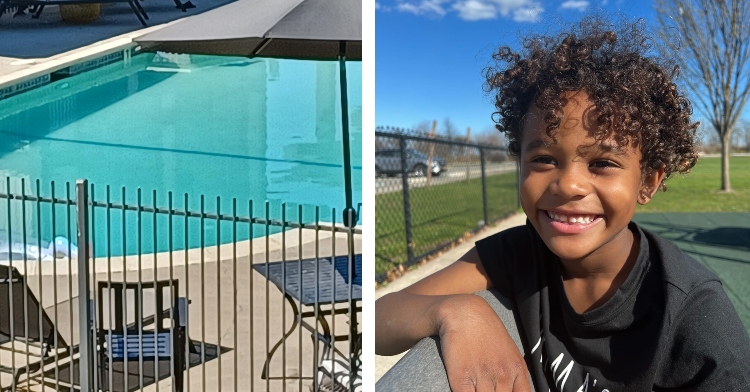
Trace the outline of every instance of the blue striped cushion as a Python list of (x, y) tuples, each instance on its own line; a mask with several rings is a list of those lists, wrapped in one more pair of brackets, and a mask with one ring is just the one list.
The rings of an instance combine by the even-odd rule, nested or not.
[(128, 358), (166, 358), (171, 357), (171, 341), (169, 333), (158, 333), (155, 335), (146, 331), (142, 336), (135, 334), (127, 334), (127, 344), (124, 335), (105, 334), (105, 339), (107, 347), (111, 348), (111, 354), (113, 359), (123, 359), (127, 353)]

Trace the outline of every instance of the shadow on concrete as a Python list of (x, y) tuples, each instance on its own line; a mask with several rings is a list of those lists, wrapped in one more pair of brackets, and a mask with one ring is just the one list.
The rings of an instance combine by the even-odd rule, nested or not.
[(694, 241), (706, 244), (750, 250), (750, 228), (736, 227), (722, 227), (704, 231), (697, 233), (692, 237)]
[[(114, 37), (144, 28), (127, 3), (102, 3), (99, 18), (91, 23), (75, 25), (62, 22), (58, 6), (46, 6), (39, 19), (33, 19), (30, 13), (13, 18), (14, 12), (7, 12), (0, 17), (0, 56), (25, 59), (50, 57)], [(149, 26), (154, 26), (207, 11), (232, 2), (232, 0), (193, 0), (196, 7), (185, 12), (177, 9), (173, 0), (144, 0), (140, 3), (150, 18), (147, 22)]]
[(677, 242), (682, 241), (699, 244), (746, 251), (750, 251), (750, 228), (744, 227), (726, 227), (704, 228), (687, 225), (647, 222), (639, 222), (652, 231)]
[[(118, 360), (112, 362), (111, 372), (109, 368), (109, 362), (103, 363), (98, 374), (101, 378), (99, 382), (102, 391), (137, 391), (163, 380), (172, 379), (172, 364), (169, 359), (162, 359), (157, 362), (150, 360), (141, 361), (131, 358), (127, 363), (127, 374), (125, 370), (126, 363)], [(54, 368), (45, 371), (43, 384), (56, 389), (58, 384), (67, 385), (74, 385), (73, 390), (80, 385), (79, 376), (80, 369), (78, 358), (61, 365), (57, 371), (57, 376)], [(213, 344), (191, 340), (190, 344), (195, 348), (195, 352), (191, 352), (187, 364), (190, 369), (217, 359), (221, 355), (230, 351), (231, 349)], [(108, 386), (110, 377), (111, 373), (112, 385)]]

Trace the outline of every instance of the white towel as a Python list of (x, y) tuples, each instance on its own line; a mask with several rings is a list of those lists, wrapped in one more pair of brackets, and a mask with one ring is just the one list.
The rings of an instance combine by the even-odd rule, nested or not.
[[(350, 377), (349, 362), (339, 357), (335, 359), (327, 359), (322, 361), (318, 368), (317, 374), (318, 384), (321, 391), (330, 392), (337, 392), (350, 391), (349, 388)], [(362, 374), (361, 369), (358, 369), (353, 384), (354, 388), (354, 392), (362, 392)], [(335, 361), (335, 370), (334, 368)]]

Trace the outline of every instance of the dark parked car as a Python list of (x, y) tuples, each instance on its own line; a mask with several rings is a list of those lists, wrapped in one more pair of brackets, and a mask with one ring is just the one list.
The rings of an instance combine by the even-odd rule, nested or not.
[[(401, 153), (399, 149), (383, 149), (375, 151), (376, 176), (387, 175), (397, 175), (402, 172), (401, 163)], [(406, 149), (407, 172), (417, 176), (426, 176), (429, 164), (429, 156), (414, 149)], [(433, 155), (431, 171), (433, 176), (438, 176), (447, 170), (446, 162), (441, 158)]]

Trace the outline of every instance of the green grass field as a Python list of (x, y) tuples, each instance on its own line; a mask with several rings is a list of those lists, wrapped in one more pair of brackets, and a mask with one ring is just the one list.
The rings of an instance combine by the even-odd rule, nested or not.
[[(719, 193), (721, 163), (718, 157), (700, 158), (695, 168), (688, 175), (676, 175), (666, 182), (668, 191), (657, 193), (649, 204), (638, 207), (637, 212), (727, 212), (750, 211), (750, 157), (732, 157), (730, 161), (730, 176), (733, 193)], [(414, 254), (419, 255), (441, 244), (459, 237), (469, 230), (475, 229), (483, 218), (480, 179), (475, 179), (424, 188), (418, 188), (411, 191)], [(398, 192), (376, 196), (376, 276), (406, 261), (403, 195)], [(516, 210), (516, 190), (515, 173), (488, 177), (489, 220), (497, 219)]]
[[(414, 255), (418, 256), (435, 248), (435, 247), (462, 236), (466, 232), (477, 228), (484, 219), (480, 178), (467, 181), (461, 181), (424, 188), (415, 188), (410, 190), (410, 199)], [(406, 261), (407, 253), (403, 196), (400, 191), (386, 194), (376, 195), (376, 276)], [(496, 220), (517, 209), (515, 172), (506, 174), (489, 176), (487, 182), (488, 216), (490, 221)]]
[(646, 206), (638, 206), (637, 212), (727, 212), (750, 211), (750, 157), (731, 157), (730, 162), (730, 183), (733, 189), (733, 193), (725, 193), (719, 192), (721, 181), (721, 159), (717, 157), (699, 159), (698, 163), (688, 175), (675, 175), (666, 182), (667, 192), (658, 192)]

